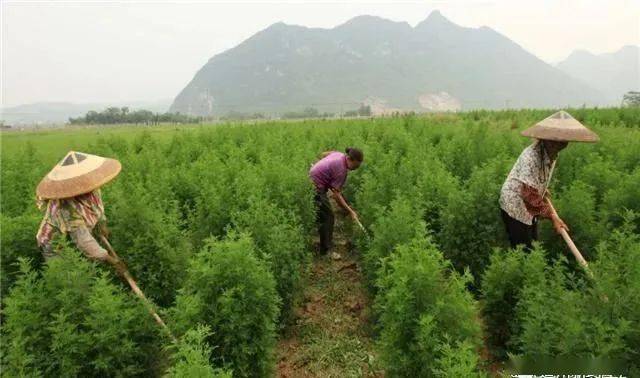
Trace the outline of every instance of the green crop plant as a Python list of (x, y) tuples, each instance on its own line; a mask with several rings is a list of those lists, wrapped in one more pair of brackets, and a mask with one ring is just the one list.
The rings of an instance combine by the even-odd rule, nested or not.
[[(78, 267), (64, 266), (80, 280), (61, 283), (60, 263), (44, 263), (35, 239), (42, 214), (35, 206), (35, 188), (43, 176), (69, 149), (116, 158), (123, 164), (122, 173), (102, 190), (112, 243), (147, 296), (179, 337), (208, 324), (205, 343), (185, 338), (202, 355), (209, 353), (210, 369), (225, 368), (238, 376), (261, 376), (273, 370), (273, 344), (296, 319), (294, 310), (306, 284), (316, 230), (313, 188), (307, 172), (323, 151), (355, 146), (364, 150), (364, 165), (350, 174), (343, 192), (358, 213), (370, 236), (348, 226), (343, 231), (355, 241), (357, 255), (374, 303), (385, 303), (386, 291), (375, 285), (389, 277), (418, 274), (399, 262), (399, 254), (419, 265), (424, 262), (417, 252), (405, 252), (413, 240), (430, 239), (426, 251), (441, 251), (444, 258), (445, 283), (453, 276), (470, 288), (478, 301), (477, 324), (497, 360), (533, 352), (568, 355), (619, 355), (626, 361), (638, 361), (637, 242), (640, 231), (640, 210), (640, 108), (577, 109), (567, 111), (601, 136), (596, 144), (571, 143), (560, 153), (550, 188), (555, 206), (570, 227), (570, 234), (589, 262), (595, 279), (587, 279), (547, 220), (540, 220), (539, 252), (509, 251), (498, 203), (500, 188), (518, 155), (532, 141), (520, 136), (520, 131), (554, 112), (542, 109), (467, 112), (364, 119), (247, 122), (192, 126), (114, 127), (73, 128), (2, 133), (0, 185), (2, 352), (3, 372), (51, 375), (68, 368), (69, 375), (106, 375), (104, 365), (120, 366), (129, 375), (161, 376), (186, 358), (166, 354), (166, 340), (147, 329), (155, 326), (150, 317), (110, 268), (77, 258)], [(432, 314), (428, 299), (416, 298), (424, 307), (406, 309), (424, 321), (408, 325), (417, 335), (405, 345), (422, 346), (417, 337), (436, 337), (426, 375), (471, 375), (485, 362), (478, 350), (476, 337), (444, 336), (440, 317)], [(85, 324), (88, 317), (103, 322), (84, 295), (100, 296), (102, 305), (111, 301), (124, 318), (113, 320), (128, 336), (104, 325), (107, 336)], [(131, 341), (133, 356), (148, 355), (133, 362), (101, 343), (113, 334)], [(93, 366), (77, 357), (91, 342), (106, 358)], [(225, 322), (215, 306), (229, 310), (243, 303), (243, 313), (227, 313), (234, 323)], [(376, 338), (391, 334), (394, 321), (388, 315)], [(384, 312), (373, 312), (372, 324), (382, 324)], [(230, 275), (232, 264), (241, 266), (244, 277)], [(414, 365), (402, 360), (403, 368), (382, 366), (392, 373)], [(245, 293), (246, 297), (230, 296), (227, 304), (222, 293)], [(264, 306), (259, 315), (245, 304)], [(565, 314), (559, 313), (558, 306), (575, 306)], [(574, 342), (561, 341), (562, 334), (574, 335)], [(73, 289), (81, 280), (88, 294)], [(543, 315), (526, 313), (526, 308), (538, 308)], [(227, 273), (213, 266), (212, 260), (227, 267)], [(535, 345), (541, 331), (549, 340)], [(209, 369), (193, 358), (194, 369)], [(216, 298), (213, 302), (199, 303), (198, 297)], [(49, 281), (63, 295), (43, 286)], [(197, 265), (207, 266), (207, 273), (198, 273)], [(248, 343), (255, 331), (261, 341)], [(134, 323), (127, 310), (141, 316)], [(78, 311), (70, 309), (67, 302), (74, 301)], [(404, 273), (393, 273), (392, 262)], [(268, 289), (257, 290), (257, 282)]]
[(175, 307), (171, 309), (173, 325), (178, 333), (186, 333), (195, 323), (209, 326), (214, 331), (205, 339), (211, 345), (216, 346), (211, 355), (211, 360), (214, 366), (232, 368), (234, 376), (244, 377), (265, 376), (272, 370), (273, 353), (276, 337), (276, 325), (280, 301), (276, 291), (275, 282), (265, 262), (257, 257), (253, 241), (246, 235), (231, 235), (222, 241), (210, 240), (201, 251), (196, 254), (190, 262), (185, 282), (178, 295)]
[(130, 294), (127, 289), (113, 284), (106, 273), (99, 270), (73, 250), (65, 249), (60, 257), (55, 258), (47, 263), (40, 274), (32, 268), (29, 262), (23, 259), (20, 264), (20, 276), (4, 301), (4, 315), (2, 331), (3, 345), (2, 368), (4, 376), (115, 376), (119, 374), (129, 376), (140, 376), (153, 372), (158, 364), (161, 348), (164, 342), (158, 328), (139, 299)]
[[(475, 351), (480, 345), (480, 327), (476, 319), (476, 304), (470, 293), (466, 290), (466, 286), (471, 277), (468, 272), (464, 275), (457, 274), (430, 240), (423, 238), (419, 238), (398, 246), (394, 254), (385, 260), (380, 270), (377, 285), (379, 292), (376, 297), (376, 308), (379, 318), (381, 355), (389, 376), (422, 376), (427, 377), (451, 374), (455, 371), (476, 374), (478, 369)], [(452, 349), (461, 352), (456, 354), (457, 362), (453, 362)]]

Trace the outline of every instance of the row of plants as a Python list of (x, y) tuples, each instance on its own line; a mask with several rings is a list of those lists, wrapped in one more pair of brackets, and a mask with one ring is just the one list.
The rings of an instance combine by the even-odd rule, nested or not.
[[(45, 265), (33, 239), (42, 217), (31, 202), (14, 203), (10, 213), (2, 213), (3, 283), (3, 340), (9, 340), (2, 352), (3, 375), (120, 376), (157, 375), (183, 376), (199, 369), (237, 376), (266, 376), (273, 370), (273, 353), (278, 333), (291, 319), (292, 309), (303, 285), (310, 259), (307, 235), (313, 222), (312, 189), (301, 162), (295, 167), (282, 157), (251, 147), (259, 144), (238, 145), (247, 129), (232, 129), (225, 131), (207, 131), (197, 135), (181, 135), (163, 143), (145, 133), (132, 140), (124, 140), (116, 136), (101, 139), (83, 149), (101, 155), (118, 157), (125, 168), (120, 177), (103, 190), (111, 234), (109, 238), (146, 294), (158, 307), (159, 312), (178, 338), (177, 346), (168, 337), (157, 332), (157, 327), (145, 310), (117, 317), (119, 310), (134, 303), (139, 309), (140, 303), (108, 268), (87, 262), (69, 252)], [(92, 318), (90, 302), (82, 297), (79, 288), (67, 285), (66, 274), (74, 274), (79, 268), (83, 275), (82, 287), (108, 284), (111, 290), (101, 289), (103, 303), (114, 302), (111, 318)], [(25, 176), (31, 183), (3, 180), (4, 190), (14, 191), (15, 197), (34, 197), (29, 193), (40, 175)], [(46, 327), (54, 315), (62, 330), (43, 333), (32, 342), (31, 329)], [(43, 286), (51, 290), (39, 293), (43, 299), (64, 298), (65, 302), (53, 301), (41, 307), (26, 307)], [(105, 361), (95, 368), (86, 356), (100, 354)], [(17, 175), (23, 167), (18, 160), (4, 175)], [(51, 364), (63, 354), (68, 355), (69, 365)], [(78, 313), (66, 314), (66, 303), (75, 304)], [(108, 337), (93, 331), (109, 320), (109, 326), (101, 329)], [(121, 352), (132, 357), (118, 364)], [(50, 275), (50, 270), (61, 264), (58, 275)], [(21, 317), (28, 310), (38, 316)], [(37, 163), (38, 153), (29, 154)], [(126, 346), (122, 351), (116, 349), (120, 343)], [(49, 355), (51, 359), (31, 358)], [(87, 323), (86, 331), (77, 326)]]
[(478, 320), (477, 302), (466, 288), (473, 280), (469, 271), (459, 274), (434, 243), (427, 230), (418, 207), (414, 206), (408, 198), (400, 196), (393, 201), (387, 209), (381, 211), (372, 227), (373, 235), (372, 240), (362, 239), (360, 247), (363, 252), (362, 258), (374, 298), (380, 356), (387, 376), (398, 377), (414, 376), (419, 377), (452, 376), (481, 377), (486, 375), (481, 368), (478, 351), (482, 344), (480, 324)]
[(640, 342), (640, 240), (637, 234), (632, 232), (631, 220), (636, 216), (630, 212), (627, 216), (628, 223), (616, 230), (596, 247), (598, 258), (589, 265), (592, 275), (577, 273), (568, 268), (567, 257), (552, 257), (540, 246), (528, 254), (520, 250), (495, 250), (491, 257), (491, 262), (484, 275), (482, 289), (482, 311), (489, 343), (494, 355), (505, 359), (507, 355), (542, 358), (563, 358), (580, 357), (586, 359), (607, 359), (619, 362), (616, 368), (623, 374), (634, 376), (640, 373), (639, 356)]
[[(427, 350), (417, 341), (422, 314), (439, 313), (440, 302), (430, 303), (431, 296), (444, 303), (460, 305), (456, 312), (467, 317), (446, 320), (456, 326), (455, 331), (446, 330), (447, 339), (431, 339), (431, 345), (443, 345), (441, 350), (450, 350), (452, 338), (465, 345), (465, 351), (458, 351), (456, 366), (466, 367), (464, 375), (484, 374), (478, 370), (479, 359), (505, 361), (511, 355), (585, 358), (590, 356), (620, 358), (627, 370), (637, 368), (629, 364), (636, 359), (638, 326), (634, 315), (621, 316), (622, 309), (608, 302), (609, 310), (593, 310), (611, 290), (635, 296), (640, 279), (634, 272), (623, 280), (601, 280), (609, 287), (594, 294), (573, 258), (565, 259), (566, 246), (545, 221), (541, 224), (540, 243), (545, 249), (528, 255), (521, 251), (509, 251), (509, 259), (502, 265), (496, 263), (492, 250), (508, 251), (506, 236), (498, 208), (498, 198), (501, 186), (516, 158), (528, 141), (518, 135), (518, 130), (545, 116), (545, 111), (520, 111), (516, 112), (473, 112), (454, 119), (449, 116), (435, 117), (426, 122), (419, 118), (410, 118), (380, 139), (367, 142), (368, 157), (374, 161), (361, 175), (354, 196), (363, 220), (374, 235), (373, 239), (361, 241), (362, 259), (376, 301), (382, 359), (392, 376), (421, 375), (439, 375), (440, 356)], [(637, 132), (622, 120), (632, 120), (638, 111), (626, 109), (616, 116), (613, 110), (596, 111), (579, 110), (576, 115), (601, 135), (601, 143), (594, 145), (573, 144), (561, 154), (551, 187), (556, 208), (571, 228), (571, 235), (592, 265), (596, 277), (620, 275), (619, 270), (637, 271), (637, 262), (625, 258), (612, 263), (623, 238), (622, 248), (633, 248), (640, 228), (637, 217), (624, 216), (629, 211), (638, 213), (639, 155), (631, 151), (640, 150)], [(461, 290), (451, 293), (434, 284), (421, 291), (420, 285), (427, 285), (438, 274), (428, 270), (420, 270), (421, 262), (435, 250), (441, 250), (446, 262), (444, 272), (453, 267), (456, 272), (444, 274), (450, 281), (459, 282), (473, 293), (469, 307), (476, 306), (475, 297), (482, 312), (464, 311)], [(480, 324), (491, 346), (489, 355), (479, 347), (478, 334), (461, 334), (456, 331), (471, 329)], [(401, 312), (387, 293), (389, 286), (403, 291), (404, 300)], [(401, 265), (405, 271), (396, 275), (385, 267)], [(624, 311), (639, 313), (632, 301), (625, 304)], [(427, 244), (416, 242), (425, 233), (429, 235)], [(527, 294), (527, 300), (514, 300), (521, 291)], [(407, 258), (411, 241), (416, 254)], [(423, 306), (420, 313), (408, 310), (412, 306)], [(538, 281), (522, 281), (538, 274)], [(539, 341), (551, 334), (548, 345)], [(602, 265), (610, 265), (606, 271), (597, 272)], [(412, 277), (419, 277), (419, 286), (412, 282)], [(616, 239), (610, 238), (611, 230), (616, 230)], [(447, 328), (436, 322), (435, 328)]]
[[(178, 345), (156, 330), (152, 320), (127, 289), (107, 268), (90, 264), (69, 251), (61, 261), (44, 264), (33, 239), (41, 218), (32, 198), (36, 183), (56, 162), (42, 152), (50, 139), (34, 137), (30, 145), (2, 157), (0, 216), (2, 231), (2, 370), (7, 376), (20, 375), (126, 375), (161, 375), (188, 376), (192, 370), (239, 376), (269, 375), (273, 367), (273, 349), (279, 332), (292, 318), (292, 312), (310, 266), (309, 237), (314, 231), (314, 211), (307, 171), (321, 151), (357, 146), (365, 151), (365, 165), (350, 175), (345, 195), (354, 200), (363, 222), (373, 233), (373, 240), (360, 239), (365, 271), (379, 317), (381, 353), (390, 375), (412, 374), (423, 363), (427, 375), (478, 373), (479, 325), (477, 306), (515, 285), (512, 281), (491, 285), (486, 277), (496, 268), (491, 250), (507, 247), (497, 203), (500, 187), (515, 159), (529, 141), (517, 135), (520, 129), (552, 112), (529, 110), (363, 120), (312, 120), (295, 123), (266, 122), (258, 125), (224, 125), (171, 133), (103, 133), (98, 139), (66, 148), (118, 158), (125, 166), (121, 176), (103, 190), (113, 245), (179, 339)], [(582, 120), (599, 133), (602, 142), (594, 145), (572, 145), (561, 153), (551, 189), (557, 209), (571, 228), (571, 234), (595, 270), (618, 248), (609, 234), (617, 228), (632, 241), (640, 232), (640, 218), (625, 216), (625, 209), (639, 213), (640, 132), (628, 124), (639, 110), (581, 109)], [(545, 269), (582, 277), (572, 260), (555, 267), (566, 248), (544, 221), (541, 231)], [(611, 319), (625, 319), (630, 328), (619, 327), (620, 352), (633, 346), (634, 320), (619, 315), (638, 308), (614, 307), (609, 314)], [(639, 279), (630, 273), (625, 280), (606, 278), (610, 302), (614, 291), (634, 295)], [(520, 339), (497, 334), (506, 352), (529, 353)], [(124, 311), (107, 312), (102, 319), (91, 306), (91, 295)], [(110, 342), (123, 341), (132, 355), (144, 355), (146, 359), (126, 359)], [(629, 259), (626, 265), (612, 265), (600, 274), (615, 276), (615, 269), (634, 269)], [(575, 294), (592, 288), (585, 283), (566, 289)], [(106, 361), (93, 365), (82, 354), (98, 355)], [(585, 325), (601, 319), (586, 310)], [(514, 310), (513, 324), (529, 324)], [(527, 264), (527, 258), (514, 258), (513, 266)], [(59, 363), (50, 362), (62, 354), (70, 356)]]

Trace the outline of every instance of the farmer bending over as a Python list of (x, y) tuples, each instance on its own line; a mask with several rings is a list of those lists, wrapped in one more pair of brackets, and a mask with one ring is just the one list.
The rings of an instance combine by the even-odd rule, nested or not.
[(100, 246), (94, 237), (93, 232), (97, 231), (107, 237), (106, 218), (99, 188), (117, 176), (121, 169), (121, 164), (116, 160), (72, 151), (42, 179), (36, 190), (39, 209), (45, 209), (45, 213), (36, 237), (39, 246), (42, 250), (43, 256), (48, 259), (58, 255), (52, 245), (53, 239), (59, 236), (69, 236), (80, 250), (91, 259), (103, 261), (113, 265), (120, 273), (125, 265), (116, 257), (109, 254), (105, 249)]
[[(334, 215), (326, 193), (330, 191), (337, 204), (345, 210), (350, 215), (353, 220), (358, 221), (358, 214), (349, 206), (342, 194), (341, 190), (345, 183), (347, 178), (348, 171), (355, 170), (359, 168), (363, 160), (363, 155), (362, 151), (356, 148), (346, 148), (346, 154), (335, 151), (326, 152), (322, 154), (322, 159), (313, 165), (309, 171), (309, 175), (316, 188), (315, 201), (317, 208), (317, 221), (319, 229), (320, 243), (320, 254), (326, 254), (332, 247), (332, 241), (334, 222)], [(331, 256), (335, 259), (339, 259), (340, 255), (334, 252)]]
[(548, 187), (559, 152), (565, 148), (569, 141), (594, 142), (598, 141), (598, 136), (579, 122), (566, 112), (560, 111), (541, 121), (528, 129), (523, 131), (521, 135), (535, 138), (534, 143), (527, 147), (520, 155), (502, 187), (499, 200), (502, 216), (512, 249), (521, 243), (528, 249), (532, 249), (532, 242), (538, 238), (537, 222), (540, 217), (550, 219), (555, 229), (559, 234), (563, 229), (568, 230), (567, 224), (551, 209)]

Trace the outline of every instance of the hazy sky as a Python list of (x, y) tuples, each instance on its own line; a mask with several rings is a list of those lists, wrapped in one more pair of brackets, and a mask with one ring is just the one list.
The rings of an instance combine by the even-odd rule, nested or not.
[(550, 0), (523, 1), (511, 0), (506, 1), (338, 2), (283, 2), (141, 1), (134, 2), (112, 1), (49, 1), (31, 2), (2, 0), (2, 39), (2, 104), (6, 106), (43, 101), (102, 102), (148, 101), (172, 98), (189, 82), (195, 73), (212, 56), (234, 46), (255, 33), (278, 21), (313, 27), (331, 28), (359, 15), (368, 14), (416, 25), (435, 9), (455, 23), (469, 27), (488, 26), (502, 33), (547, 62), (556, 62), (563, 59), (574, 49), (585, 49), (595, 53), (612, 52), (627, 44), (640, 44), (640, 0), (572, 1)]

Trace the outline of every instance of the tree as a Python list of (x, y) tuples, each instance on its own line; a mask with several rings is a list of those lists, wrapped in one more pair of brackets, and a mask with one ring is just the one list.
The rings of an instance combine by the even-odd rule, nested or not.
[(623, 97), (623, 106), (634, 107), (640, 107), (640, 92), (636, 91), (628, 91)]
[(201, 117), (195, 117), (178, 113), (154, 113), (148, 110), (143, 109), (132, 111), (127, 107), (110, 107), (101, 112), (91, 111), (87, 112), (85, 117), (69, 118), (69, 124), (116, 124), (131, 123), (138, 124), (142, 123), (147, 124), (157, 124), (161, 122), (174, 123), (197, 123), (201, 121)]
[(371, 116), (371, 107), (368, 105), (361, 105), (357, 112), (359, 116)]
[(316, 118), (320, 116), (318, 109), (312, 107), (308, 107), (303, 110), (304, 111), (298, 112), (287, 112), (282, 115), (282, 118), (286, 119), (305, 118)]

